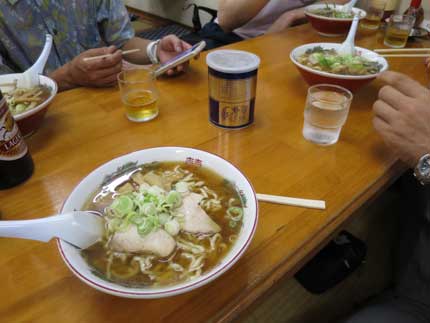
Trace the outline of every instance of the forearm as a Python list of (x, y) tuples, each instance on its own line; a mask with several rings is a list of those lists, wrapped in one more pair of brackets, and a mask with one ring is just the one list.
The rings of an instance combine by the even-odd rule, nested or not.
[(240, 27), (246, 23), (258, 14), (261, 10), (270, 0), (219, 0), (218, 9), (218, 21), (220, 26), (225, 32), (229, 32), (235, 29)]
[(67, 63), (54, 71), (48, 75), (51, 78), (57, 83), (59, 90), (59, 91), (63, 91), (71, 89), (77, 87), (78, 85), (73, 83), (71, 79), (71, 76), (69, 72), (69, 63)]
[(129, 40), (122, 48), (123, 51), (127, 50), (136, 49), (136, 48), (140, 49), (140, 51), (130, 54), (126, 56), (126, 60), (132, 63), (137, 64), (149, 64), (151, 63), (147, 55), (146, 49), (148, 44), (152, 41), (144, 39), (143, 38), (135, 37)]

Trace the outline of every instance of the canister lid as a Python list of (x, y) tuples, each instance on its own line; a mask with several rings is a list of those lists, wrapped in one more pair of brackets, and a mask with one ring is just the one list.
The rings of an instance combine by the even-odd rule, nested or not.
[(206, 62), (209, 67), (219, 72), (228, 73), (246, 73), (257, 69), (260, 63), (260, 58), (256, 55), (252, 53), (244, 51), (236, 50), (217, 50), (208, 54), (206, 58)]

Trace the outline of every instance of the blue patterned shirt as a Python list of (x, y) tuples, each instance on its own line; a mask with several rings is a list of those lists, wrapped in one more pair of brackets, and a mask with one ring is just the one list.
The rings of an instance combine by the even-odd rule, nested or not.
[(44, 73), (49, 73), (68, 62), (85, 50), (110, 45), (123, 46), (130, 38), (134, 37), (134, 32), (131, 26), (126, 8), (121, 0), (0, 0), (0, 74), (19, 72), (26, 70), (36, 61), (44, 46), (46, 33), (52, 34), (54, 42)]

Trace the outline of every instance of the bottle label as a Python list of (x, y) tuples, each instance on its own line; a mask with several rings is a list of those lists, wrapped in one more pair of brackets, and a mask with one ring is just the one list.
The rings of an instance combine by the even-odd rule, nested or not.
[(9, 110), (5, 99), (3, 98), (0, 102), (0, 160), (7, 161), (16, 160), (22, 157), (26, 154), (28, 149), (22, 137), (18, 127), (12, 115)]

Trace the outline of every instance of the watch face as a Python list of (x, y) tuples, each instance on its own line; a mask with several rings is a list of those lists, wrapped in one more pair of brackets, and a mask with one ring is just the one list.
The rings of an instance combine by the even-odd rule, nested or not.
[(425, 158), (421, 164), (420, 166), (419, 164), (419, 170), (422, 176), (427, 177), (429, 177), (430, 175), (430, 157), (426, 158)]

